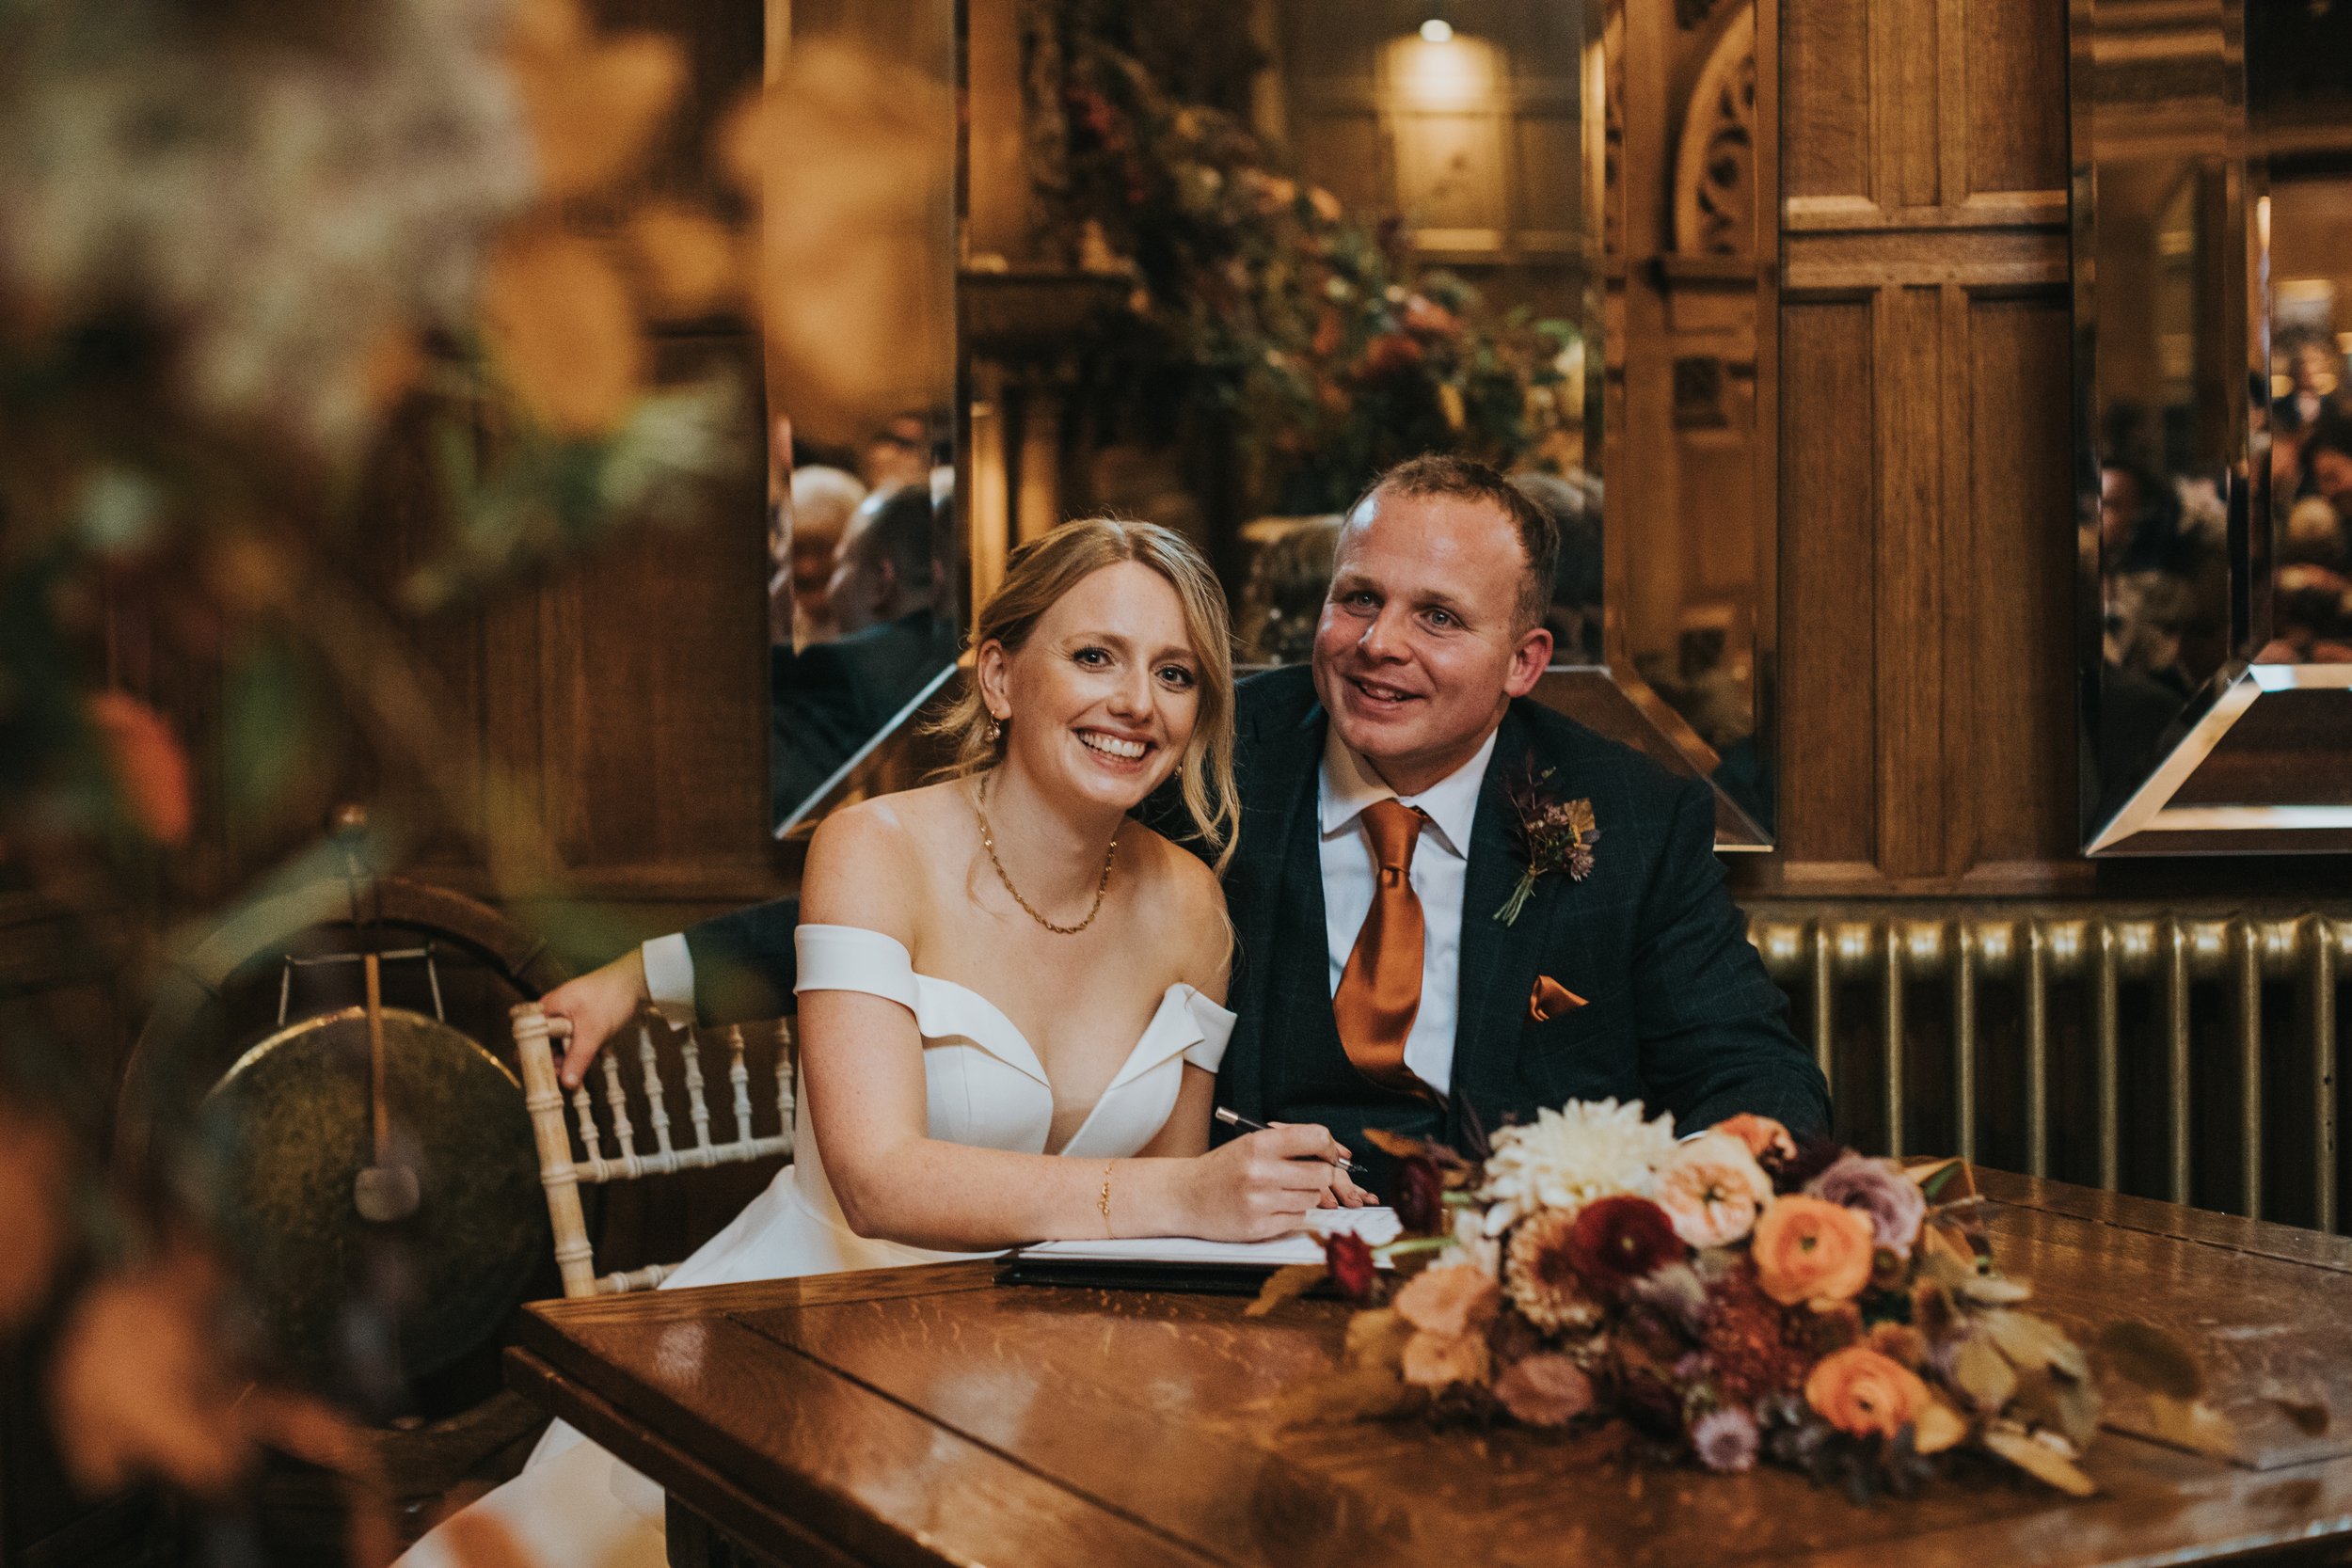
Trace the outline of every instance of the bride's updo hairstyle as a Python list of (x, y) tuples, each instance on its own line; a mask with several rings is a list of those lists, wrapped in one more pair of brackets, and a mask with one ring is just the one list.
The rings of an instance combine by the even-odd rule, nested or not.
[[(1012, 550), (1002, 581), (978, 612), (970, 645), (974, 650), (993, 640), (1010, 653), (1024, 646), (1042, 616), (1061, 596), (1097, 570), (1129, 561), (1147, 566), (1169, 584), (1179, 600), (1188, 640), (1198, 662), (1198, 708), (1195, 727), (1175, 772), (1186, 811), (1220, 873), (1232, 853), (1239, 816), (1232, 761), (1234, 702), (1231, 626), (1223, 590), (1193, 545), (1165, 526), (1100, 516), (1069, 522)], [(1003, 760), (1010, 723), (998, 727), (985, 705), (976, 678), (967, 678), (961, 694), (935, 726), (957, 749), (951, 772), (961, 777), (988, 770)]]

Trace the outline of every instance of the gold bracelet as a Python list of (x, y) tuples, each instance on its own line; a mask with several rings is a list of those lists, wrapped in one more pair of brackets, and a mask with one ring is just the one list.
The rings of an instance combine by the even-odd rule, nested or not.
[(1110, 1217), (1110, 1198), (1112, 1175), (1116, 1161), (1105, 1161), (1103, 1183), (1098, 1199), (1098, 1211), (1104, 1224), (1106, 1239), (1116, 1239)]

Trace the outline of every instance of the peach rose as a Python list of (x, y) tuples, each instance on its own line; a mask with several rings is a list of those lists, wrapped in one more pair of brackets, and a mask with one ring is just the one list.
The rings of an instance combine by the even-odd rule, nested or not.
[(1755, 1225), (1752, 1253), (1763, 1291), (1784, 1307), (1809, 1301), (1843, 1301), (1855, 1297), (1869, 1281), (1873, 1268), (1874, 1232), (1869, 1217), (1856, 1211), (1805, 1196), (1788, 1196), (1771, 1204)]
[(1709, 1131), (1737, 1137), (1744, 1144), (1752, 1157), (1761, 1159), (1769, 1152), (1784, 1159), (1792, 1158), (1796, 1152), (1793, 1139), (1785, 1127), (1775, 1119), (1749, 1113), (1740, 1113), (1718, 1123)]
[(1397, 1293), (1392, 1304), (1399, 1315), (1418, 1329), (1449, 1338), (1482, 1328), (1496, 1316), (1500, 1304), (1499, 1283), (1483, 1270), (1466, 1263), (1426, 1268), (1412, 1277)]
[(1490, 1372), (1490, 1351), (1483, 1332), (1448, 1336), (1423, 1330), (1416, 1332), (1404, 1349), (1400, 1367), (1406, 1383), (1438, 1390), (1456, 1384), (1484, 1384)]
[(1891, 1436), (1916, 1420), (1931, 1401), (1927, 1387), (1915, 1374), (1894, 1360), (1864, 1346), (1853, 1346), (1826, 1356), (1808, 1376), (1804, 1390), (1808, 1404), (1834, 1426), (1849, 1434)]
[(1748, 1235), (1773, 1195), (1772, 1184), (1743, 1142), (1733, 1134), (1711, 1130), (1679, 1146), (1658, 1175), (1654, 1200), (1666, 1212), (1679, 1239), (1692, 1247), (1726, 1246)]

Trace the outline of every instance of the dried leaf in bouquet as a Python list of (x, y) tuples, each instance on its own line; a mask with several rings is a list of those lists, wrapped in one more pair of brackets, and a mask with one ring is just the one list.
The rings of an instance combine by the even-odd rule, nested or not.
[(1258, 1295), (1245, 1310), (1244, 1316), (1253, 1318), (1266, 1316), (1280, 1307), (1304, 1295), (1329, 1277), (1329, 1270), (1325, 1263), (1300, 1263), (1276, 1269), (1264, 1282)]
[(2089, 1378), (2089, 1364), (2081, 1350), (2064, 1334), (2044, 1319), (2013, 1310), (1995, 1310), (1982, 1314), (1979, 1323), (2006, 1356), (2023, 1371), (2047, 1369), (2077, 1381)]
[(2011, 1429), (1996, 1428), (1984, 1433), (1980, 1440), (1986, 1450), (2050, 1485), (2074, 1497), (2086, 1497), (2097, 1494), (2096, 1484), (2070, 1459), (2041, 1440)]
[(1377, 1308), (1358, 1313), (1348, 1322), (1343, 1356), (1348, 1366), (1383, 1368), (1393, 1373), (1400, 1363), (1404, 1348), (1415, 1332), (1414, 1326), (1392, 1308)]
[(1423, 1391), (1406, 1384), (1395, 1370), (1374, 1366), (1347, 1366), (1329, 1375), (1313, 1379), (1282, 1394), (1271, 1410), (1278, 1426), (1289, 1426), (1343, 1422), (1400, 1416), (1420, 1408), (1426, 1401)]
[(2009, 1417), (2030, 1427), (2059, 1433), (2078, 1449), (2086, 1449), (2094, 1440), (2102, 1413), (2102, 1402), (2094, 1384), (2062, 1377), (2045, 1370), (2022, 1372), (2017, 1392), (2006, 1409)]
[(1988, 1334), (1971, 1332), (1952, 1357), (1952, 1382), (1983, 1412), (1996, 1412), (2004, 1408), (2016, 1392), (2018, 1382), (2015, 1370)]
[(1928, 1403), (1921, 1408), (1915, 1420), (1913, 1441), (1915, 1451), (1924, 1455), (1932, 1455), (1955, 1447), (1967, 1436), (1970, 1428), (1967, 1420), (1942, 1400), (1931, 1396)]
[(506, 236), (492, 258), (484, 293), (484, 326), (503, 371), (526, 406), (551, 430), (564, 436), (588, 436), (610, 433), (624, 420), (644, 378), (644, 349), (629, 293), (618, 271), (596, 243), (540, 225)]

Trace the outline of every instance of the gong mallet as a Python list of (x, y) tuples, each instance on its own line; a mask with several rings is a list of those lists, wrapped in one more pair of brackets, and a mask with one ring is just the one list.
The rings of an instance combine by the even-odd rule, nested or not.
[(362, 1218), (376, 1224), (391, 1224), (410, 1217), (420, 1206), (420, 1186), (414, 1168), (391, 1161), (379, 956), (373, 951), (363, 955), (366, 1009), (370, 1052), (373, 1163), (358, 1171), (355, 1183), (355, 1206)]

